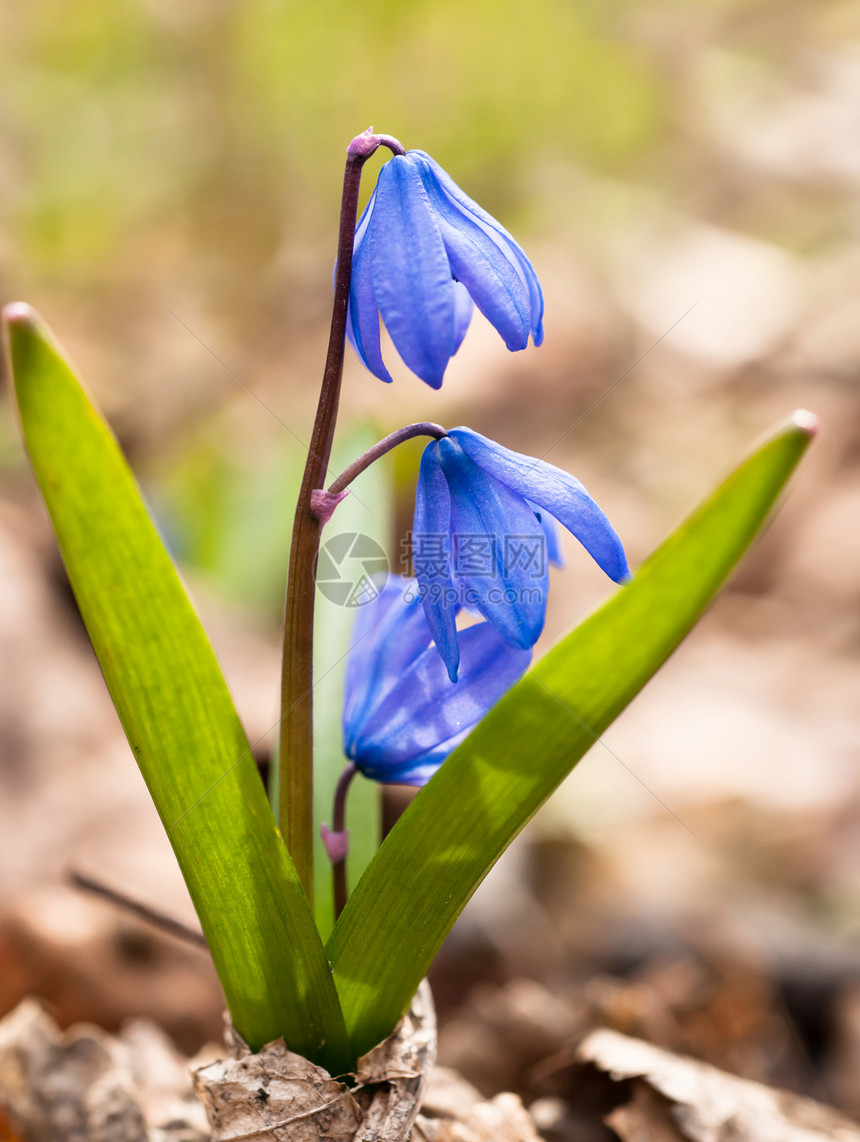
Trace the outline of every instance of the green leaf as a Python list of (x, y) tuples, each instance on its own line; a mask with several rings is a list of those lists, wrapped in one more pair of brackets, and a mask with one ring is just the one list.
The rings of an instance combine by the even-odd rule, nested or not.
[(565, 776), (668, 657), (704, 611), (761, 526), (812, 436), (814, 421), (808, 414), (799, 414), (748, 458), (649, 558), (632, 581), (546, 655), (485, 718), (419, 794), (391, 832), (353, 894), (327, 946), (354, 1050), (358, 1055), (386, 1036), (399, 1018), (457, 916), (498, 857)]
[(16, 304), (5, 311), (17, 397), (27, 449), (55, 529), (72, 586), (121, 722), (172, 844), (205, 933), (237, 1029), (254, 1049), (283, 1034), (291, 1048), (340, 1072), (348, 1066), (343, 1020), (324, 952), (303, 890), (278, 832), (245, 735), (213, 653), (169, 557), (149, 517), (131, 473), (110, 430), (100, 418), (33, 311)]

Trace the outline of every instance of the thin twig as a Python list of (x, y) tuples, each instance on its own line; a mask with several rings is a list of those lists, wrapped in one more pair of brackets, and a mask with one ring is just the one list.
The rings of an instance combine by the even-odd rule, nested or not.
[(208, 949), (208, 945), (203, 933), (149, 905), (143, 903), (89, 876), (72, 869), (67, 878), (71, 886), (109, 901), (121, 909), (149, 923), (162, 931), (203, 949)]

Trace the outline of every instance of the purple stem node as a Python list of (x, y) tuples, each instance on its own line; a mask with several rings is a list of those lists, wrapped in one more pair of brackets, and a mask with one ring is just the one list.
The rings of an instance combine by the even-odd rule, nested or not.
[(332, 831), (326, 823), (322, 823), (320, 827), (320, 833), (330, 862), (334, 865), (342, 864), (347, 858), (349, 847), (349, 834), (347, 829)]
[(322, 489), (316, 489), (311, 492), (310, 503), (310, 510), (322, 526), (328, 523), (339, 503), (350, 494), (348, 490), (337, 493), (332, 493)]

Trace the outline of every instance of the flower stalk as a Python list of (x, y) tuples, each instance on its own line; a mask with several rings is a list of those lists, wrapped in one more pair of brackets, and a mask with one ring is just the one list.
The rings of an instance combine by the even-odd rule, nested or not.
[(389, 136), (374, 135), (371, 129), (355, 138), (347, 149), (339, 227), (337, 262), (330, 336), (319, 400), (293, 525), (286, 596), (281, 697), (279, 827), (309, 900), (313, 904), (313, 713), (312, 706), (313, 670), (314, 568), (319, 546), (321, 523), (311, 508), (312, 493), (324, 486), (334, 436), (343, 368), (347, 314), (361, 169), (380, 144), (399, 154), (405, 153), (400, 144)]
[(334, 480), (325, 493), (326, 496), (340, 497), (347, 488), (356, 478), (376, 461), (402, 443), (418, 437), (427, 436), (438, 440), (447, 436), (447, 430), (435, 422), (416, 422), (396, 430), (384, 437), (360, 456), (351, 464)]
[(348, 895), (346, 862), (349, 848), (349, 835), (346, 826), (346, 801), (348, 790), (358, 770), (354, 763), (350, 762), (342, 772), (335, 791), (331, 830), (324, 822), (321, 826), (321, 833), (327, 854), (332, 864), (334, 908), (335, 921), (339, 918), (346, 904)]

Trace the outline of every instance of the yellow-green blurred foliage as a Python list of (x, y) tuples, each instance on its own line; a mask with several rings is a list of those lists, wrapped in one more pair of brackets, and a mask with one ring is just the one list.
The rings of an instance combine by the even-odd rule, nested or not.
[[(258, 457), (278, 448), (301, 456), (324, 348), (343, 154), (349, 139), (370, 124), (434, 155), (471, 194), (516, 232), (548, 278), (547, 342), (527, 383), (550, 390), (547, 424), (558, 414), (570, 421), (646, 348), (616, 316), (624, 310), (627, 273), (615, 257), (631, 225), (658, 230), (664, 213), (754, 237), (805, 256), (847, 240), (856, 224), (854, 184), (825, 162), (815, 174), (760, 161), (750, 110), (762, 115), (822, 86), (822, 61), (849, 69), (860, 33), (858, 7), (843, 0), (581, 0), (246, 0), (37, 0), (27, 4), (0, 1), (0, 296), (33, 302), (62, 337), (143, 467), (158, 453), (187, 519), (194, 497), (218, 496), (205, 480), (214, 465), (242, 499), (235, 463), (260, 479), (270, 470)], [(359, 411), (387, 421), (436, 414), (426, 391), (401, 369), (394, 398), (363, 376)], [(553, 287), (583, 265), (589, 267), (585, 298), (601, 295), (602, 317)], [(577, 312), (583, 329), (602, 330), (600, 347), (570, 340)], [(515, 422), (522, 381), (495, 394)], [(230, 373), (235, 371), (288, 426), (289, 433), (251, 399)], [(219, 548), (219, 538), (199, 525), (200, 551)], [(477, 384), (467, 408), (489, 403)], [(498, 348), (499, 375), (510, 366)], [(661, 333), (678, 314), (669, 308)]]
[(217, 244), (216, 258), (264, 263), (282, 235), (330, 225), (345, 142), (370, 122), (440, 156), (498, 207), (523, 163), (548, 150), (600, 164), (623, 164), (642, 154), (664, 126), (668, 92), (658, 53), (615, 29), (599, 5), (540, 0), (527, 10), (511, 0), (392, 2), (238, 0), (178, 5), (152, 0), (39, 1), (32, 5), (5, 5), (2, 17), (3, 132), (7, 190), (2, 220), (12, 265), (17, 272), (104, 283), (116, 259), (141, 257), (147, 240), (174, 238), (177, 227), (188, 244)]

